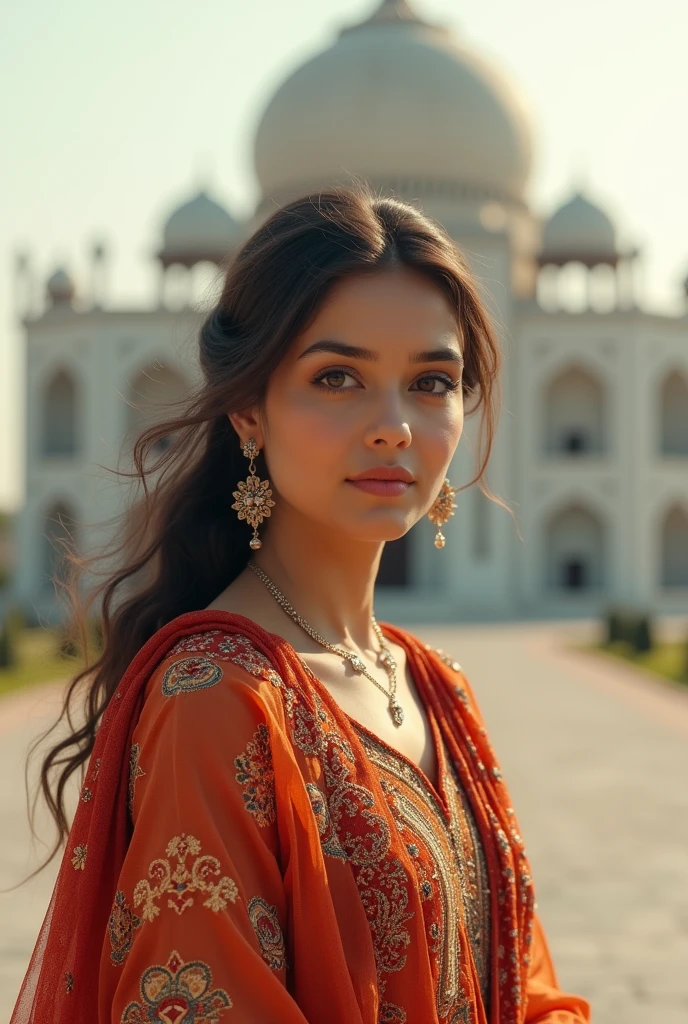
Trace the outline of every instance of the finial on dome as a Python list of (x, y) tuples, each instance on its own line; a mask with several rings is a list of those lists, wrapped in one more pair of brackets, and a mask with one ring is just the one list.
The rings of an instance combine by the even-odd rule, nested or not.
[(348, 26), (340, 31), (340, 35), (359, 30), (377, 26), (404, 25), (412, 24), (427, 27), (431, 27), (429, 23), (420, 18), (408, 0), (383, 0), (374, 12), (362, 22)]

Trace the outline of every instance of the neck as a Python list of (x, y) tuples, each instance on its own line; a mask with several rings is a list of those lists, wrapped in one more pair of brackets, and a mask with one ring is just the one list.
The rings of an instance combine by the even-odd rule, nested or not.
[[(376, 650), (378, 645), (371, 622), (374, 606), (374, 586), (384, 542), (359, 542), (335, 533), (327, 526), (319, 527), (312, 520), (290, 515), (287, 522), (283, 516), (276, 516), (271, 520), (262, 546), (253, 557), (254, 562), (267, 573), (295, 610), (315, 630), (329, 642), (363, 650)], [(265, 585), (255, 577), (260, 586)]]

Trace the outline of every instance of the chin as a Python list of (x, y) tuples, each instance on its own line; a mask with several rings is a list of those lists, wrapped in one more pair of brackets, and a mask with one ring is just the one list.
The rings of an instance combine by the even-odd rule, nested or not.
[(395, 541), (404, 536), (415, 524), (415, 520), (409, 520), (405, 517), (393, 517), (387, 516), (383, 520), (382, 516), (375, 522), (362, 523), (355, 533), (358, 540), (377, 543)]

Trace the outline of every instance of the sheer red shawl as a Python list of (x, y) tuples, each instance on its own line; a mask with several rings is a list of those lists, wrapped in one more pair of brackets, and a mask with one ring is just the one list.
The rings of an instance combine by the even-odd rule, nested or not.
[[(128, 667), (101, 721), (86, 778), (92, 797), (88, 802), (79, 802), (50, 903), (34, 949), (10, 1024), (94, 1024), (98, 1019), (98, 965), (115, 889), (131, 833), (127, 807), (128, 761), (132, 734), (138, 719), (147, 679), (175, 643), (191, 633), (214, 628), (248, 636), (257, 649), (266, 655), (282, 678), (312, 701), (304, 668), (287, 642), (242, 616), (212, 610), (186, 613), (163, 627), (142, 647)], [(471, 799), (484, 843), (491, 879), (508, 878), (499, 899), (497, 886), (493, 884), (493, 920), (497, 933), (493, 948), (503, 945), (505, 953), (499, 964), (494, 962), (492, 1018), (503, 1024), (520, 1024), (523, 1018), (534, 910), (534, 891), (528, 863), (508, 794), (467, 679), (444, 665), (440, 657), (405, 631), (385, 624), (385, 634), (405, 648), (415, 683), (426, 706), (431, 706), (465, 789)], [(88, 869), (79, 871), (79, 850), (88, 847)], [(71, 973), (78, 964), (78, 981)]]

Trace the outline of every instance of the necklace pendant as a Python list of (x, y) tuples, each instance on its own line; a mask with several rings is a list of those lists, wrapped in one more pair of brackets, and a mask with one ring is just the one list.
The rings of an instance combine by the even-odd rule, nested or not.
[(404, 711), (400, 704), (393, 698), (391, 698), (389, 704), (389, 710), (395, 725), (400, 726), (404, 719)]
[(365, 667), (362, 661), (358, 656), (355, 655), (349, 659), (352, 666), (357, 673), (364, 673)]
[(396, 664), (392, 654), (389, 650), (383, 649), (378, 656), (380, 661), (383, 666), (388, 667), (392, 667), (392, 666), (396, 668)]

